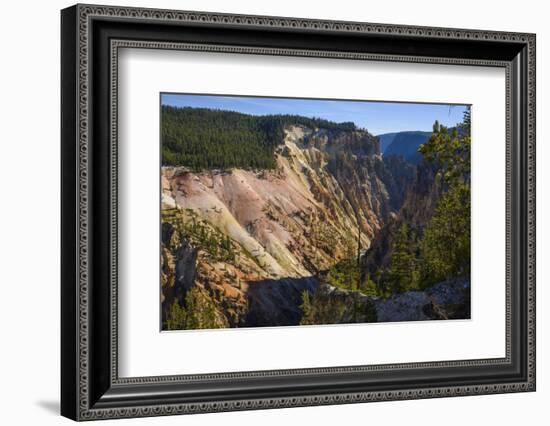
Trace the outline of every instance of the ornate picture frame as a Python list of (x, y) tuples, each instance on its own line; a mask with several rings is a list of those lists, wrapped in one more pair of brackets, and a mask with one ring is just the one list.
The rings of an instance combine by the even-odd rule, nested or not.
[[(271, 17), (86, 5), (76, 5), (61, 12), (62, 88), (61, 152), (62, 166), (62, 267), (61, 300), (62, 339), (61, 414), (75, 420), (85, 420), (257, 409), (531, 391), (535, 390), (535, 34), (517, 33)], [(120, 189), (117, 182), (118, 51), (127, 47), (139, 49), (185, 50), (300, 57), (500, 67), (506, 71), (506, 209), (506, 356), (502, 358), (331, 367), (142, 377), (119, 377), (117, 294), (118, 225), (117, 209)]]

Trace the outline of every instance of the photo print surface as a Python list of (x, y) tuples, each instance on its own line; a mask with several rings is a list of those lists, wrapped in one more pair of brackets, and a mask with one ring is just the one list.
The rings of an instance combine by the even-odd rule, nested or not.
[(470, 105), (160, 93), (161, 152), (160, 297), (161, 331), (225, 328), (296, 326), (407, 321), (470, 319), (470, 147), (471, 109)]

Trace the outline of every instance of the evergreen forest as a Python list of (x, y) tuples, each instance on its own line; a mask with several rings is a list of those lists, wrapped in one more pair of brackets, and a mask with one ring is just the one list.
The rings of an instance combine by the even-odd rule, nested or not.
[(334, 131), (352, 131), (356, 129), (355, 124), (350, 122), (336, 123), (322, 119), (291, 115), (272, 115), (256, 116), (231, 111), (202, 108), (178, 107), (162, 105), (161, 113), (162, 165), (167, 166), (185, 166), (196, 171), (214, 169), (240, 168), (249, 169), (271, 169), (275, 168), (274, 149), (283, 142), (284, 128), (288, 125), (301, 125), (311, 128), (321, 128)]

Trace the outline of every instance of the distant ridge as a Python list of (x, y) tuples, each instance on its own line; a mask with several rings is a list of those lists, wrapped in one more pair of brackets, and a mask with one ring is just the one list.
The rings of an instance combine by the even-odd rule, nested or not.
[(399, 132), (392, 132), (394, 133), (389, 133), (381, 134), (377, 136), (379, 138), (380, 144), (380, 153), (384, 153), (388, 146), (392, 143), (396, 136)]
[(422, 159), (422, 155), (418, 151), (418, 147), (429, 139), (433, 132), (421, 131), (403, 131), (401, 132), (397, 132), (378, 135), (380, 142), (380, 148), (382, 153), (387, 156), (390, 155), (396, 155), (401, 156), (411, 163), (418, 164)]

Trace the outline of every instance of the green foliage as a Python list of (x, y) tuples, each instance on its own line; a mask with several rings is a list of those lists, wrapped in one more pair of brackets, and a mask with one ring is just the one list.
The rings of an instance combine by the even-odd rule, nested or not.
[(435, 162), (439, 167), (438, 175), (443, 178), (448, 190), (440, 197), (434, 215), (424, 230), (423, 237), (420, 243), (420, 254), (422, 265), (421, 278), (424, 286), (446, 279), (470, 273), (470, 224), (471, 220), (470, 159), (471, 141), (470, 137), (471, 121), (471, 113), (469, 107), (465, 112), (463, 122), (450, 133), (436, 122), (432, 138), (420, 149), (427, 160)]
[(349, 257), (340, 261), (329, 269), (324, 279), (326, 283), (334, 287), (353, 291), (358, 290), (358, 285), (360, 274), (360, 270), (355, 257), (349, 258)]
[(457, 126), (460, 132), (461, 134), (462, 132), (463, 137), (470, 137), (471, 133), (471, 107), (467, 107), (464, 113), (463, 122)]
[(391, 257), (389, 270), (383, 276), (382, 284), (378, 292), (387, 295), (387, 290), (391, 289), (391, 293), (396, 293), (429, 287), (435, 283), (455, 277), (464, 276), (470, 272), (470, 206), (470, 183), (455, 179), (439, 200), (433, 216), (423, 230), (422, 236), (419, 241), (409, 229), (406, 222), (402, 222), (395, 232), (390, 252)]
[(196, 286), (187, 291), (185, 299), (185, 306), (181, 306), (177, 299), (174, 300), (168, 312), (166, 322), (166, 328), (169, 330), (195, 329), (207, 329), (218, 328), (221, 326), (216, 322), (215, 306), (211, 299), (200, 291)]
[(181, 306), (175, 297), (171, 305), (167, 314), (166, 325), (166, 330), (180, 330), (185, 328), (187, 316), (187, 312), (184, 307)]
[(302, 302), (300, 306), (302, 317), (300, 324), (304, 325), (313, 324), (330, 324), (364, 322), (376, 322), (376, 311), (374, 305), (363, 298), (362, 293), (371, 296), (378, 296), (377, 285), (368, 277), (361, 281), (361, 269), (358, 245), (359, 237), (356, 242), (351, 234), (345, 237), (343, 258), (322, 275), (322, 282), (334, 287), (348, 291), (338, 296), (319, 289), (314, 292), (312, 297), (306, 290), (302, 294)]
[(377, 317), (376, 309), (373, 302), (359, 297), (361, 293), (355, 292), (350, 293), (346, 296), (335, 296), (318, 288), (311, 297), (309, 293), (304, 290), (302, 294), (302, 301), (300, 308), (302, 315), (300, 325), (336, 324), (347, 323), (377, 322)]
[(420, 244), (425, 280), (427, 284), (462, 275), (470, 272), (470, 188), (468, 184), (461, 182), (455, 182), (441, 198), (439, 202), (433, 217), (427, 226)]
[(301, 325), (330, 324), (337, 324), (342, 322), (347, 309), (343, 300), (333, 298), (329, 295), (316, 290), (311, 300), (309, 294), (306, 296), (302, 293), (302, 305), (300, 306), (302, 311), (302, 318), (300, 322)]
[(230, 236), (225, 234), (205, 221), (198, 220), (195, 213), (191, 211), (184, 213), (176, 209), (166, 209), (161, 211), (161, 219), (163, 223), (169, 223), (173, 226), (187, 239), (193, 242), (195, 247), (204, 251), (218, 261), (231, 262), (235, 262), (235, 249), (234, 244)]
[(463, 122), (452, 129), (441, 126), (436, 120), (431, 138), (418, 148), (424, 159), (436, 172), (436, 184), (442, 188), (433, 215), (425, 226), (415, 225), (411, 228), (411, 213), (401, 209), (401, 213), (395, 224), (388, 227), (390, 233), (388, 253), (389, 265), (371, 271), (376, 281), (378, 294), (385, 297), (395, 293), (428, 287), (433, 284), (453, 277), (464, 276), (470, 273), (470, 186), (471, 114), (469, 107), (465, 112)]
[(470, 153), (471, 149), (470, 126), (470, 114), (468, 109), (465, 115), (466, 122), (450, 131), (446, 127), (441, 125), (436, 121), (433, 128), (433, 133), (430, 139), (425, 143), (419, 146), (419, 152), (423, 155), (425, 160), (429, 162), (435, 163), (438, 168), (438, 175), (448, 185), (457, 180), (469, 181), (470, 177)]
[(389, 272), (389, 279), (391, 288), (393, 293), (397, 293), (413, 289), (417, 286), (415, 273), (416, 263), (415, 265), (414, 241), (409, 234), (409, 229), (406, 223), (402, 223), (395, 236), (392, 246), (391, 262)]
[(307, 290), (303, 290), (301, 297), (302, 301), (301, 305), (299, 307), (302, 313), (302, 318), (300, 324), (303, 325), (309, 325), (313, 324), (313, 307), (312, 309), (309, 293)]
[(193, 288), (188, 291), (185, 300), (186, 308), (187, 310), (186, 329), (200, 329), (217, 328), (215, 312), (215, 306), (213, 302), (196, 288)]
[(360, 290), (361, 292), (362, 293), (368, 296), (375, 297), (380, 295), (380, 292), (378, 286), (371, 278), (368, 274), (362, 283)]
[(347, 290), (355, 291), (359, 289), (360, 279), (360, 267), (357, 256), (357, 244), (351, 235), (347, 235), (344, 243), (345, 245), (344, 258), (331, 267), (326, 274), (324, 280), (331, 286)]
[(288, 115), (253, 116), (232, 111), (217, 110), (202, 108), (182, 108), (162, 105), (161, 113), (162, 164), (172, 166), (186, 166), (194, 170), (215, 169), (225, 169), (234, 167), (250, 169), (271, 169), (275, 168), (274, 149), (284, 141), (284, 127), (291, 124), (302, 125), (312, 128), (325, 128), (337, 131), (347, 131), (356, 129), (354, 123), (335, 123), (322, 119)]

